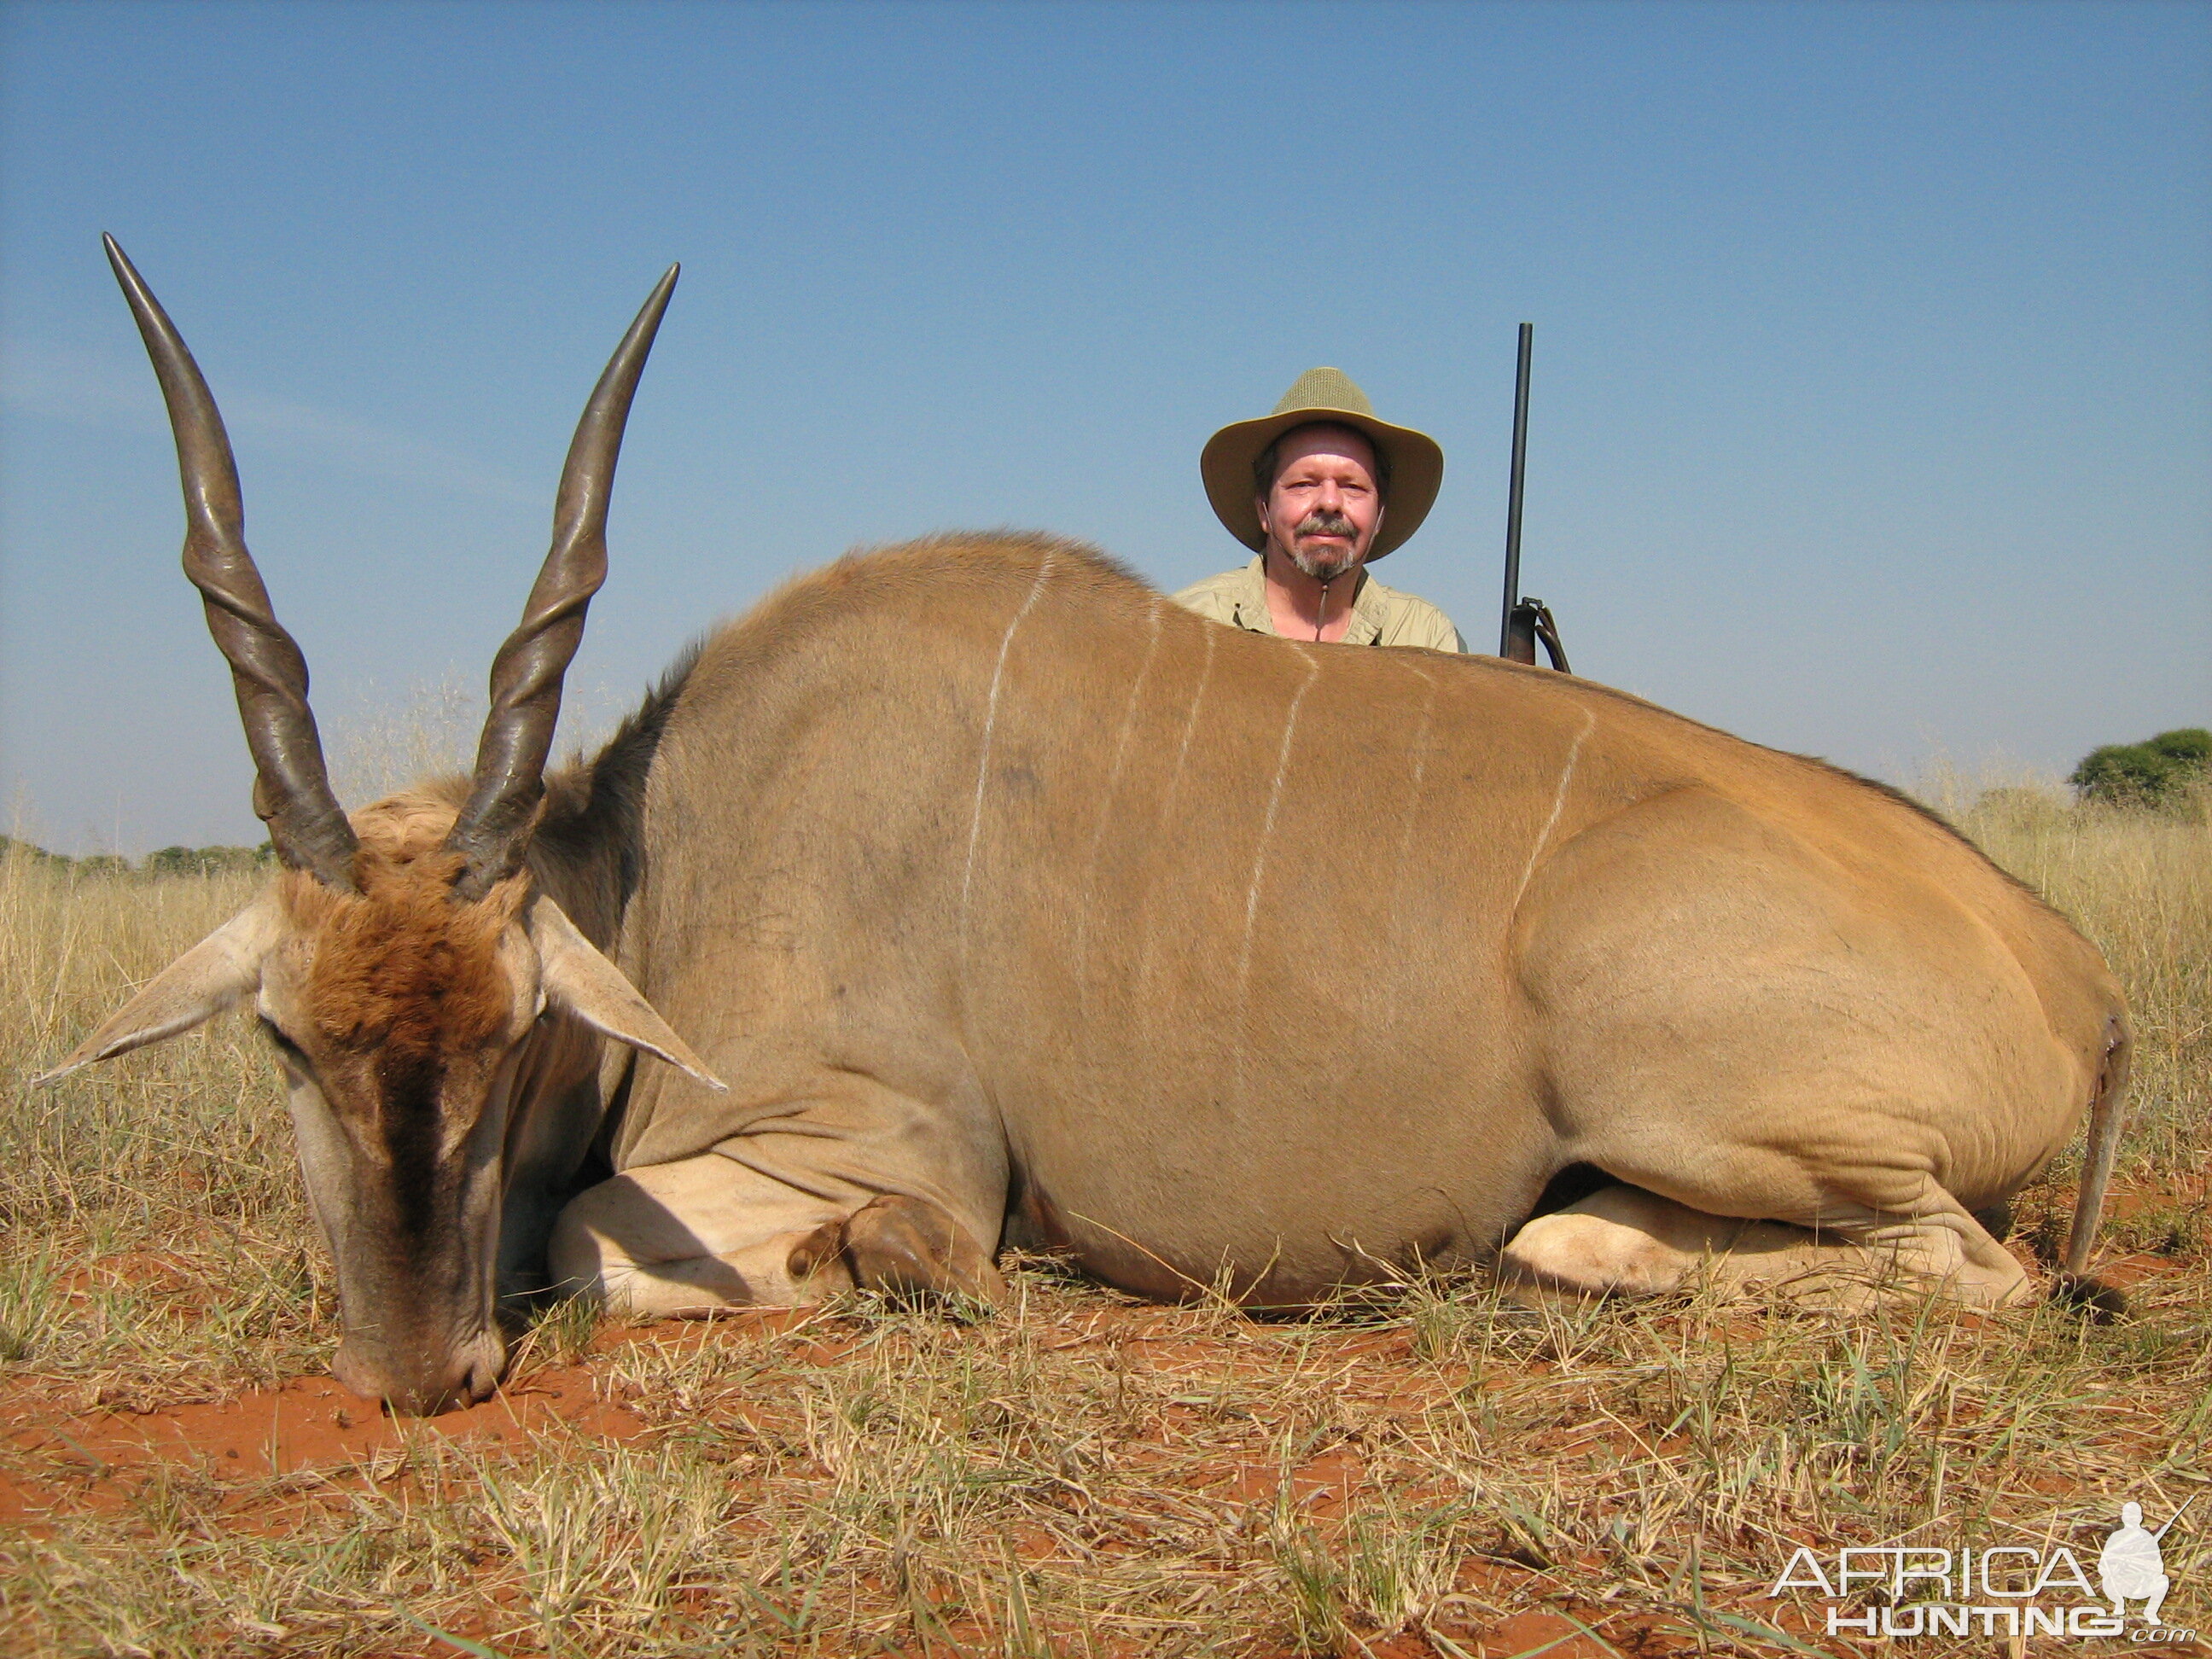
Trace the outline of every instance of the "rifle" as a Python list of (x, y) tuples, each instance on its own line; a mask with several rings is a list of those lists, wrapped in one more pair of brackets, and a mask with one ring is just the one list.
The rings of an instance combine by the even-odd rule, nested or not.
[(1499, 655), (1512, 661), (1534, 665), (1536, 641), (1541, 640), (1554, 671), (1571, 672), (1553, 615), (1542, 601), (1520, 595), (1520, 551), (1527, 439), (1527, 425), (1534, 325), (1523, 321), (1519, 330)]

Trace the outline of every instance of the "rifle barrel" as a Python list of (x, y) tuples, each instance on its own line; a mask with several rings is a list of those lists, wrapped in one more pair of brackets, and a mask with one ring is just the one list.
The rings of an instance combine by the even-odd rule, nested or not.
[(2161, 1527), (2153, 1534), (2154, 1541), (2161, 1541), (2166, 1534), (2182, 1516), (2193, 1504), (2196, 1493), (2192, 1493), (2181, 1508)]
[(1520, 599), (1520, 555), (1533, 329), (1531, 322), (1519, 325), (1518, 345), (1505, 553), (1505, 568), (1498, 650), (1500, 656), (1510, 655), (1512, 613)]

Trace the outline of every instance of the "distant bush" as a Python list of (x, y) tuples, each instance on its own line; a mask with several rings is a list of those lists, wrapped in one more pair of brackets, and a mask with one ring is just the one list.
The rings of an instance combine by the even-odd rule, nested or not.
[(2139, 744), (2100, 747), (2083, 758), (2068, 781), (2083, 799), (2118, 805), (2157, 805), (2176, 799), (2192, 786), (2212, 776), (2212, 732), (2203, 728), (2181, 728), (2163, 732)]
[(31, 863), (67, 867), (74, 862), (66, 856), (52, 853), (32, 843), (0, 834), (0, 861), (11, 857), (26, 860)]
[(153, 875), (208, 875), (233, 871), (250, 871), (267, 861), (265, 843), (263, 848), (233, 846), (216, 846), (192, 848), (179, 845), (165, 848), (149, 854), (139, 867), (143, 873)]
[(134, 868), (129, 860), (113, 854), (95, 854), (76, 858), (52, 852), (24, 841), (0, 835), (0, 862), (12, 858), (78, 876), (114, 877), (135, 874), (153, 878), (183, 875), (205, 876), (234, 872), (250, 872), (274, 862), (273, 847), (266, 842), (258, 847), (214, 846), (196, 848), (176, 845), (152, 852)]

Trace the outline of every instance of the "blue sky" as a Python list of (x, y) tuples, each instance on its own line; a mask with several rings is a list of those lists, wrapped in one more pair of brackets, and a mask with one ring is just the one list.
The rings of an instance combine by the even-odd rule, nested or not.
[(1380, 574), (1444, 605), (1477, 647), (1494, 642), (1516, 324), (1538, 330), (1524, 580), (1559, 612), (1578, 669), (1747, 736), (1903, 781), (1936, 756), (2063, 769), (2091, 745), (2212, 720), (2212, 13), (2206, 3), (1804, 4), (234, 4), (0, 7), (0, 780), (22, 829), (70, 849), (258, 839), (227, 678), (175, 562), (182, 522), (159, 398), (96, 239), (116, 233), (192, 343), (233, 428), (257, 558), (314, 668), (316, 707), (334, 749), (430, 685), (477, 686), (543, 553), (559, 459), (597, 370), (661, 268), (685, 270), (631, 422), (611, 525), (613, 568), (574, 675), (580, 730), (631, 697), (686, 638), (846, 547), (957, 526), (1038, 526), (1090, 538), (1172, 587), (1234, 562), (1198, 486), (1197, 452), (1215, 426), (1264, 410), (1304, 368), (1334, 362), (1447, 451), (1444, 490), (1426, 526)]

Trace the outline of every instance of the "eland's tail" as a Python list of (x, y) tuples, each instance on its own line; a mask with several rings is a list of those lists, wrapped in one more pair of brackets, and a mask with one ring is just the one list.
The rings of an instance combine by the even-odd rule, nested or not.
[(2125, 1304), (2119, 1293), (2087, 1277), (2087, 1271), (2101, 1216), (2125, 1117), (2124, 1108), (2132, 1048), (2132, 1040), (2123, 1018), (2117, 1013), (2107, 1018), (2103, 1061), (2091, 1102), (2086, 1148), (2075, 1211), (2063, 1259), (2063, 1273), (2056, 1291), (2063, 1300), (2087, 1306), (2107, 1316), (2121, 1311)]

